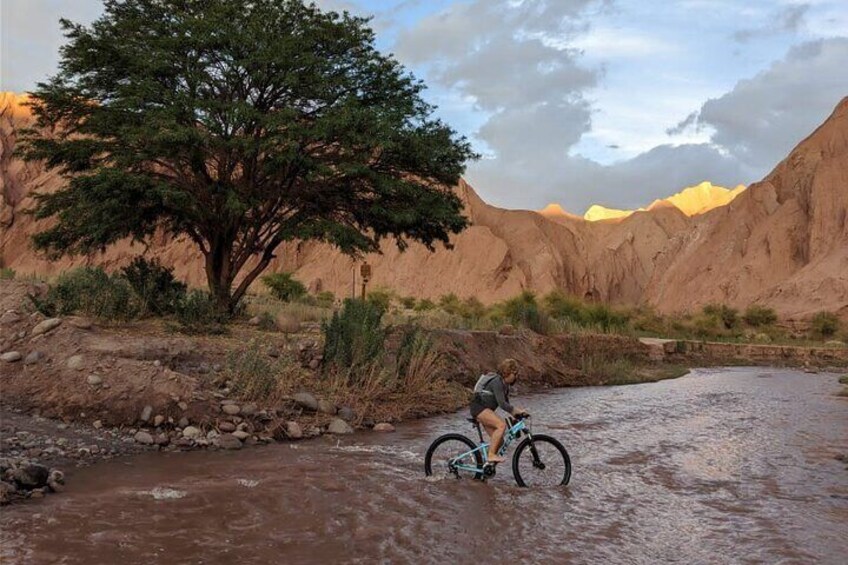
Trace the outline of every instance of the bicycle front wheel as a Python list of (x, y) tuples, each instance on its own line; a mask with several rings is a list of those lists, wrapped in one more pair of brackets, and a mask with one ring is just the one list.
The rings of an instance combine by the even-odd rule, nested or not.
[(557, 439), (544, 435), (535, 435), (531, 438), (526, 438), (518, 447), (513, 455), (512, 466), (514, 476), (518, 485), (522, 487), (536, 487), (568, 485), (571, 475), (571, 464), (569, 455), (563, 445)]
[(436, 439), (429, 448), (425, 457), (425, 475), (443, 477), (454, 476), (458, 478), (462, 476), (472, 476), (478, 479), (482, 477), (482, 473), (456, 468), (457, 464), (467, 467), (482, 468), (483, 462), (480, 450), (475, 450), (478, 446), (470, 439), (460, 434), (446, 434)]

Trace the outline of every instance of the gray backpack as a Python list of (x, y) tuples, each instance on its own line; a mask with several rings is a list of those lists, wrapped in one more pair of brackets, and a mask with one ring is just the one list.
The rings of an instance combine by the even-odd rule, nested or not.
[(488, 373), (481, 376), (478, 380), (474, 387), (473, 391), (475, 395), (493, 395), (492, 391), (485, 389), (494, 379), (500, 376), (496, 373)]

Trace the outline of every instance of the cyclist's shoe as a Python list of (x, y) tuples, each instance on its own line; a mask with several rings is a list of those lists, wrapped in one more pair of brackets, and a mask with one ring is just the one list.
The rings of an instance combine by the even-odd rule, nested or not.
[(504, 457), (498, 455), (494, 455), (494, 456), (490, 455), (487, 462), (492, 464), (496, 464), (505, 461)]

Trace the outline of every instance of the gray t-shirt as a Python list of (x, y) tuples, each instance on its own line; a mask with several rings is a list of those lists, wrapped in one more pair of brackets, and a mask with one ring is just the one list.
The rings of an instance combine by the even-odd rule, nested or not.
[(481, 376), (478, 380), (474, 388), (474, 396), (475, 400), (485, 407), (490, 409), (495, 410), (499, 407), (511, 415), (514, 408), (509, 402), (509, 386), (498, 373), (488, 373)]

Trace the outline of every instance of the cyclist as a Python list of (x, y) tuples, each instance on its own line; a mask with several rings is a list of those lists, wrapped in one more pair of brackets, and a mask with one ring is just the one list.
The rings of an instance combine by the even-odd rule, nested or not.
[(485, 429), (490, 438), (488, 450), (488, 461), (494, 463), (501, 462), (505, 459), (497, 454), (507, 428), (506, 421), (495, 413), (498, 407), (513, 416), (526, 415), (526, 411), (512, 406), (509, 402), (509, 386), (515, 383), (519, 375), (519, 364), (515, 359), (507, 358), (499, 364), (497, 373), (488, 373), (481, 376), (474, 387), (474, 394), (470, 407), (471, 414)]

